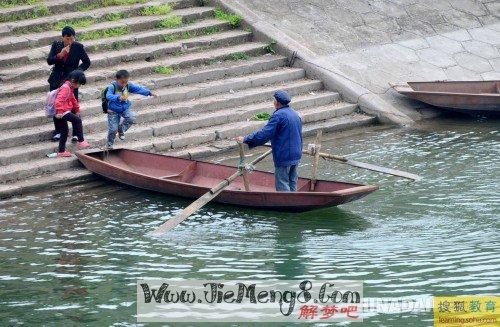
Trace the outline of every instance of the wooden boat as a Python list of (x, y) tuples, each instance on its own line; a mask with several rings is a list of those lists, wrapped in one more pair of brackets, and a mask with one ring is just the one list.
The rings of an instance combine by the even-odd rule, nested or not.
[(436, 106), (456, 111), (470, 113), (478, 112), (487, 113), (500, 113), (500, 81), (437, 81), (435, 82), (408, 82), (407, 85), (391, 85), (396, 91), (413, 99), (418, 100)]
[[(77, 156), (87, 169), (98, 175), (118, 182), (139, 188), (187, 198), (198, 198), (236, 171), (235, 167), (191, 160), (146, 152), (124, 149), (117, 149), (108, 151), (86, 151), (78, 152)], [(275, 192), (274, 174), (261, 171), (254, 171), (248, 175), (250, 183), (250, 191), (245, 191), (242, 177), (239, 177), (215, 198), (215, 202), (234, 205), (280, 211), (302, 212), (324, 207), (335, 206), (353, 201), (377, 190), (378, 186), (319, 180), (315, 184), (315, 191), (309, 191), (311, 179), (299, 178), (297, 192)]]

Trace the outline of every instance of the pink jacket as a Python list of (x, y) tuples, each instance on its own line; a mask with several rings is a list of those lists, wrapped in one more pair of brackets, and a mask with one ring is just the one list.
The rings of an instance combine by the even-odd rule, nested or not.
[(61, 87), (56, 98), (55, 103), (56, 115), (63, 115), (68, 112), (72, 112), (76, 114), (80, 112), (80, 107), (78, 101), (74, 95), (74, 90), (71, 86), (71, 83), (67, 80)]

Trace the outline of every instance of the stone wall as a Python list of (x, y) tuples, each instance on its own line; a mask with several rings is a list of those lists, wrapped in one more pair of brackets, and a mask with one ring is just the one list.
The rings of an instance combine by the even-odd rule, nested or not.
[(415, 108), (423, 108), (423, 104), (407, 100), (391, 90), (388, 83), (400, 83), (412, 80), (465, 80), (500, 79), (500, 1), (496, 0), (313, 0), (239, 0), (238, 2), (316, 54), (318, 60), (324, 68), (340, 71), (343, 75), (372, 92), (380, 95), (386, 101), (394, 104), (404, 112), (415, 117)]

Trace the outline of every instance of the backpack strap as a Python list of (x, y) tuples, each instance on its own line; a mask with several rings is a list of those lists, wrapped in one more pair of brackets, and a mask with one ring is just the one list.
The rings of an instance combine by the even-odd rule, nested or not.
[[(114, 89), (113, 94), (115, 94), (117, 92), (118, 88), (118, 86), (117, 86), (115, 81), (113, 81), (112, 84)], [(127, 91), (128, 93), (129, 89), (128, 82), (125, 87), (125, 88)]]

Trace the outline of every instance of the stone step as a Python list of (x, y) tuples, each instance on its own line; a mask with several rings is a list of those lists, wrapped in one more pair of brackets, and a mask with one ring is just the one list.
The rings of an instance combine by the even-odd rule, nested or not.
[[(164, 151), (173, 148), (183, 147), (193, 141), (190, 137), (184, 138), (183, 136), (194, 131), (193, 137), (197, 137), (196, 129), (198, 130), (222, 124), (248, 120), (257, 113), (265, 112), (272, 113), (273, 109), (268, 100), (259, 103), (255, 103), (238, 108), (212, 112), (203, 114), (176, 119), (171, 119), (147, 125), (139, 125), (128, 133), (127, 137), (132, 140), (139, 140), (134, 143), (154, 145), (156, 151)], [(344, 103), (331, 103), (339, 97), (336, 93), (327, 92), (315, 94), (305, 94), (297, 97), (294, 101), (294, 106), (298, 111), (307, 110), (308, 114), (306, 118), (308, 121), (316, 119), (324, 119), (338, 115), (350, 113), (355, 110), (356, 106)], [(107, 132), (102, 132), (89, 135), (89, 139), (93, 145), (104, 147), (106, 143)], [(316, 111), (308, 108), (319, 106)]]
[[(231, 56), (237, 54), (243, 54), (249, 57), (257, 56), (266, 53), (265, 44), (257, 42), (251, 42), (233, 46), (193, 53), (154, 62), (126, 63), (100, 70), (94, 70), (86, 74), (88, 83), (101, 81), (104, 86), (112, 79), (116, 71), (120, 69), (126, 69), (132, 74), (132, 79), (136, 76), (142, 76), (154, 73), (154, 68), (159, 65), (183, 69), (195, 66), (210, 64), (222, 60), (227, 60), (232, 58)], [(45, 95), (42, 93), (36, 93), (31, 96), (19, 96), (0, 100), (0, 116), (43, 109)]]
[[(196, 101), (195, 98), (239, 90), (251, 87), (280, 83), (305, 77), (304, 69), (297, 68), (283, 68), (278, 70), (267, 71), (260, 73), (248, 75), (241, 77), (212, 81), (207, 83), (201, 83), (171, 88), (165, 88), (154, 91), (159, 95), (155, 98), (150, 97), (148, 98), (138, 96), (134, 96), (132, 101), (139, 104), (137, 108), (148, 106), (153, 106), (164, 105), (169, 102), (176, 101)], [(50, 139), (50, 132), (52, 129), (52, 123), (47, 119), (45, 125), (40, 125), (30, 128), (24, 128), (0, 131), (0, 148), (20, 145)], [(98, 111), (99, 100), (93, 100), (93, 105)], [(316, 87), (321, 88), (321, 82), (315, 82)]]
[[(103, 68), (115, 65), (119, 65), (123, 62), (139, 61), (143, 60), (148, 62), (162, 57), (171, 56), (176, 53), (189, 53), (191, 49), (198, 49), (201, 47), (218, 47), (239, 44), (250, 41), (252, 36), (251, 32), (236, 30), (232, 30), (212, 35), (196, 37), (192, 39), (169, 43), (162, 43), (151, 45), (140, 46), (124, 50), (101, 53), (97, 54), (92, 57), (92, 72), (97, 68)], [(43, 80), (38, 80), (31, 83), (26, 83), (26, 81), (22, 81), (14, 83), (5, 83), (4, 87), (0, 92), (0, 97), (8, 97), (35, 92), (48, 91), (47, 81)], [(47, 65), (40, 62), (39, 64), (27, 67), (21, 67), (8, 71), (3, 71), (7, 81), (29, 78), (42, 74), (42, 70), (47, 69), (43, 74), (49, 76), (51, 68)]]
[[(174, 15), (181, 17), (184, 23), (204, 18), (213, 17), (213, 7), (192, 7), (172, 11), (169, 15), (155, 16), (138, 16), (126, 18), (116, 21), (110, 21), (95, 24), (85, 28), (79, 29), (78, 34), (82, 35), (93, 32), (101, 31), (112, 28), (128, 28), (135, 32), (143, 31), (153, 29), (163, 20)], [(60, 31), (51, 30), (39, 33), (5, 37), (0, 39), (0, 52), (6, 52), (18, 50), (26, 48), (40, 47), (46, 45), (50, 45), (52, 41), (60, 38)]]
[[(232, 138), (238, 135), (245, 135), (263, 126), (266, 123), (262, 121), (244, 121), (246, 122), (229, 123), (203, 128), (180, 135), (163, 137), (154, 137), (150, 140), (133, 142), (127, 144), (128, 148), (160, 151), (211, 142), (216, 140)], [(77, 167), (81, 164), (73, 157), (71, 158), (59, 158), (55, 159), (45, 158), (28, 162), (11, 164), (4, 167), (0, 173), (0, 183), (7, 183), (25, 179), (35, 176), (51, 173), (60, 170), (68, 169), (72, 167)], [(365, 115), (354, 114), (353, 117), (347, 116), (343, 116), (336, 118), (331, 118), (338, 120), (338, 127), (330, 127), (332, 130), (345, 129), (351, 126), (359, 126), (363, 124), (370, 124), (374, 122), (373, 118)], [(299, 110), (304, 121), (316, 122), (310, 117), (318, 117), (318, 108), (307, 110)], [(324, 121), (323, 125), (314, 124), (314, 128), (317, 126), (323, 128), (327, 128)], [(328, 107), (325, 107), (325, 111), (329, 111)], [(170, 147), (166, 146), (170, 143)]]
[[(135, 83), (149, 87), (152, 91), (164, 87), (170, 87), (211, 81), (219, 79), (245, 75), (276, 69), (285, 65), (287, 58), (280, 56), (262, 56), (243, 61), (231, 62), (229, 67), (227, 63), (214, 66), (198, 67), (169, 76), (157, 75), (151, 75), (144, 79), (134, 80)], [(31, 127), (47, 123), (48, 118), (45, 117), (44, 110), (41, 110), (46, 93), (42, 93), (33, 105), (26, 109), (31, 111), (20, 113), (14, 113), (10, 115), (0, 116), (0, 130), (23, 128)], [(91, 84), (84, 87), (85, 94), (80, 93), (80, 98), (83, 99), (81, 105), (81, 116), (86, 117), (102, 113), (101, 104), (100, 100), (96, 101), (88, 101), (91, 100), (100, 99), (100, 92), (104, 84), (94, 85)], [(141, 101), (145, 98), (141, 97), (134, 104), (135, 108), (141, 108)]]
[[(0, 22), (5, 22), (0, 24), (0, 31), (8, 33), (12, 30), (7, 28), (9, 24), (13, 23), (17, 21), (21, 21), (30, 20), (36, 10), (41, 4), (35, 4), (33, 5), (24, 5), (16, 6), (9, 8), (2, 9), (0, 12)], [(77, 7), (79, 5), (85, 4), (91, 2), (88, 0), (51, 0), (53, 1), (41, 3), (46, 8), (51, 12), (65, 12), (72, 9)]]
[[(84, 45), (87, 52), (93, 60), (92, 54), (104, 51), (112, 51), (129, 48), (141, 45), (164, 42), (166, 38), (174, 39), (182, 39), (192, 35), (200, 35), (216, 31), (221, 32), (230, 29), (230, 25), (226, 22), (211, 18), (207, 18), (179, 28), (171, 29), (159, 29), (113, 37), (84, 41)], [(31, 63), (36, 60), (45, 60), (50, 50), (50, 45), (40, 47), (20, 50), (4, 53), (0, 53), (0, 67), (24, 65)]]
[[(89, 182), (98, 178), (98, 177), (80, 166), (56, 171), (52, 173), (45, 174), (21, 181), (5, 184), (0, 184), (0, 199), (20, 195), (24, 195), (50, 187), (61, 187)], [(305, 124), (303, 128), (303, 133), (304, 137), (316, 135), (317, 130), (322, 129), (325, 133), (345, 130), (362, 126), (367, 126), (376, 123), (375, 118), (357, 114), (353, 114), (346, 117), (342, 117), (326, 120), (320, 124)], [(216, 141), (207, 143), (169, 151), (164, 154), (188, 158), (193, 160), (198, 159), (206, 160), (207, 157), (234, 150), (236, 149), (236, 142), (224, 141)]]
[(147, 7), (165, 4), (169, 4), (172, 9), (179, 9), (198, 5), (192, 0), (167, 0), (165, 1), (152, 1), (139, 3), (130, 5), (118, 6), (112, 6), (88, 10), (75, 10), (75, 7), (71, 8), (66, 8), (71, 11), (50, 11), (54, 14), (33, 19), (21, 20), (0, 24), (0, 27), (5, 27), (10, 34), (27, 34), (30, 32), (39, 31), (37, 32), (52, 30), (55, 24), (59, 22), (70, 22), (81, 19), (93, 19), (97, 22), (109, 20), (105, 17), (110, 14), (120, 13), (122, 18), (141, 15), (141, 11)]
[(59, 170), (53, 173), (43, 175), (30, 178), (25, 180), (7, 184), (0, 184), (0, 199), (16, 196), (23, 196), (38, 191), (49, 188), (57, 188), (86, 183), (97, 179), (97, 176), (93, 174), (82, 166), (80, 167), (74, 167), (70, 169), (63, 170)]
[[(303, 138), (316, 136), (317, 131), (321, 129), (324, 133), (339, 132), (356, 128), (356, 127), (367, 126), (377, 124), (377, 120), (373, 117), (367, 116), (363, 114), (355, 113), (349, 115), (328, 119), (319, 123), (317, 122), (310, 124), (305, 123), (303, 126)], [(186, 158), (192, 160), (205, 160), (210, 157), (217, 156), (229, 152), (234, 151), (238, 149), (237, 143), (231, 139), (226, 139), (222, 140), (218, 140), (200, 145), (188, 146), (183, 148), (170, 150), (162, 153), (174, 156)]]
[[(280, 89), (278, 85), (273, 89), (271, 88), (260, 94), (258, 89), (234, 96), (230, 94), (223, 96), (221, 100), (217, 99), (220, 95), (216, 97), (208, 97), (193, 104), (184, 105), (180, 103), (167, 109), (171, 111), (158, 118), (158, 110), (136, 111), (138, 123), (127, 133), (130, 139), (158, 136), (168, 133), (180, 133), (187, 130), (199, 128), (212, 123), (213, 117), (220, 115), (221, 109), (225, 109), (221, 121), (245, 119), (239, 116), (240, 109), (247, 113), (254, 112), (269, 112), (272, 108), (269, 103), (275, 90)], [(333, 92), (312, 92), (316, 87), (314, 83), (296, 83), (295, 85), (287, 84), (287, 89), (294, 98), (294, 105), (297, 110), (313, 106), (324, 106), (338, 100), (338, 94)], [(41, 158), (47, 154), (56, 151), (57, 143), (46, 141), (22, 146), (0, 149), (0, 165), (6, 165)], [(95, 146), (104, 146), (107, 134), (106, 115), (95, 118), (95, 123), (102, 126), (101, 130), (95, 130), (93, 134), (85, 134), (86, 139)], [(351, 111), (355, 109), (355, 105), (345, 104), (340, 104), (341, 109), (335, 109), (337, 113), (341, 110)], [(157, 118), (155, 122), (147, 123), (152, 117)], [(239, 109), (226, 109), (235, 106)], [(89, 122), (85, 120), (85, 128)], [(73, 145), (67, 147), (73, 150)], [(332, 104), (330, 108), (336, 108)]]

